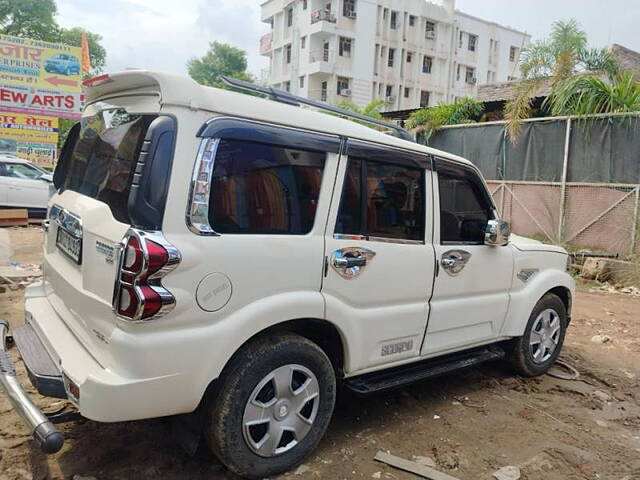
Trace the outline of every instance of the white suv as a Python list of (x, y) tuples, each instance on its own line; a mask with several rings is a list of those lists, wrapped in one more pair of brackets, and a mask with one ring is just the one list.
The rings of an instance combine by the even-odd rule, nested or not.
[[(467, 160), (408, 141), (395, 126), (396, 137), (338, 117), (289, 104), (311, 102), (265, 88), (272, 100), (197, 85), (192, 79), (144, 71), (132, 71), (89, 79), (84, 117), (71, 131), (53, 179), (58, 190), (51, 200), (44, 250), (44, 282), (27, 289), (25, 325), (12, 331), (33, 383), (42, 394), (69, 399), (84, 417), (105, 423), (191, 413), (191, 419), (219, 459), (234, 472), (253, 479), (280, 473), (300, 463), (319, 443), (331, 418), (338, 384), (361, 395), (384, 390), (488, 360), (508, 358), (522, 375), (542, 375), (558, 357), (569, 320), (574, 283), (566, 269), (568, 254), (561, 248), (509, 235), (508, 225), (501, 220), (479, 171)], [(58, 451), (63, 436), (32, 404), (17, 382), (5, 353), (0, 380), (46, 452)]]

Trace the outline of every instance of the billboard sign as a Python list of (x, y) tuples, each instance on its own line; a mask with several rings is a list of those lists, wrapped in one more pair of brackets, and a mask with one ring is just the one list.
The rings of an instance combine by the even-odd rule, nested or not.
[(79, 118), (83, 99), (81, 87), (81, 48), (5, 35), (0, 35), (0, 111), (37, 115), (46, 115), (67, 118)]
[(7, 112), (0, 111), (0, 154), (12, 154), (43, 166), (52, 166), (56, 159), (59, 128), (57, 118)]

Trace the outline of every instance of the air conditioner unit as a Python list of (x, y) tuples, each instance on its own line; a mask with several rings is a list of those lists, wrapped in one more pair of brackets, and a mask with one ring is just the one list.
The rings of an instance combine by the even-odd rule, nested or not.
[(344, 16), (351, 19), (356, 19), (356, 11), (347, 11)]
[(392, 103), (395, 102), (395, 97), (394, 95), (390, 95), (385, 97), (385, 101), (388, 103)]
[(436, 34), (435, 31), (429, 30), (430, 31), (426, 31), (425, 35), (426, 39), (430, 39), (432, 40), (436, 38)]
[(351, 97), (351, 89), (342, 89), (339, 94), (342, 96), (347, 97)]

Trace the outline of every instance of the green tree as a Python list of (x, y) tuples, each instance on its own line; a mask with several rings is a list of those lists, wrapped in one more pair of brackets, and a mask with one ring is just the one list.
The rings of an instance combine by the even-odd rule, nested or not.
[(200, 84), (222, 88), (227, 88), (220, 78), (222, 76), (228, 76), (239, 79), (249, 81), (255, 81), (251, 74), (247, 72), (247, 63), (246, 52), (236, 47), (225, 43), (214, 41), (209, 44), (209, 48), (207, 52), (203, 57), (190, 59), (187, 63), (188, 72), (190, 76)]
[(457, 98), (452, 104), (438, 103), (436, 106), (422, 109), (412, 112), (404, 125), (411, 130), (414, 135), (423, 134), (428, 138), (439, 128), (445, 125), (451, 125), (467, 123), (472, 123), (478, 121), (484, 112), (484, 108), (483, 104), (470, 97)]
[(506, 128), (512, 143), (516, 142), (522, 127), (522, 120), (531, 116), (533, 99), (537, 91), (550, 78), (552, 91), (564, 81), (577, 75), (588, 72), (604, 74), (610, 77), (616, 75), (618, 71), (618, 64), (612, 53), (607, 49), (589, 48), (586, 34), (575, 20), (553, 22), (551, 36), (547, 39), (533, 42), (531, 46), (523, 50), (519, 59), (520, 67), (523, 77), (516, 88), (516, 95), (505, 106), (504, 112), (507, 123)]
[(380, 111), (387, 103), (381, 99), (376, 99), (361, 108), (359, 107), (353, 102), (349, 100), (344, 100), (337, 104), (339, 108), (370, 117), (376, 119), (383, 119)]
[(57, 12), (57, 8), (54, 0), (0, 0), (0, 32), (4, 34), (47, 41), (54, 41), (57, 35), (59, 28), (55, 19)]

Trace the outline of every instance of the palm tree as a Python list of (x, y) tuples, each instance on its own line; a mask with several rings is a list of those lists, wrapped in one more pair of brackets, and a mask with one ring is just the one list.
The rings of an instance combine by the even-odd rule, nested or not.
[(414, 135), (424, 133), (427, 139), (441, 126), (476, 122), (485, 110), (483, 104), (470, 97), (457, 98), (452, 104), (438, 103), (436, 106), (422, 109), (412, 112), (404, 125), (411, 130)]
[(532, 110), (532, 103), (536, 92), (545, 82), (550, 81), (552, 91), (561, 83), (577, 74), (591, 72), (613, 77), (618, 73), (618, 63), (609, 49), (588, 48), (586, 34), (580, 27), (576, 20), (558, 21), (552, 24), (552, 32), (548, 39), (535, 42), (529, 47), (523, 50), (519, 59), (520, 68), (523, 76), (516, 89), (516, 96), (505, 105), (506, 128), (511, 140), (515, 144), (522, 127), (522, 120), (531, 116)]
[(355, 103), (349, 100), (344, 100), (340, 102), (337, 106), (342, 109), (350, 111), (376, 119), (381, 119), (382, 117), (380, 110), (388, 103), (381, 99), (376, 99), (371, 102), (363, 107), (362, 108), (358, 107)]
[(625, 72), (611, 77), (608, 81), (596, 75), (579, 75), (568, 78), (558, 83), (545, 102), (553, 115), (576, 115), (582, 117), (589, 115), (604, 113), (617, 113), (636, 112), (640, 111), (640, 83), (634, 74), (629, 72)]

